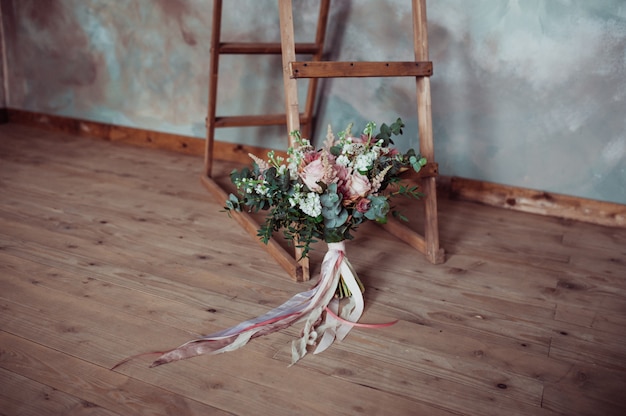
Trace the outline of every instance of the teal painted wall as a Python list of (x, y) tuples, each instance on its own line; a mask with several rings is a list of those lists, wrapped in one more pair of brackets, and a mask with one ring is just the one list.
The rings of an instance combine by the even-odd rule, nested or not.
[[(626, 2), (619, 0), (428, 0), (430, 55), (436, 71), (431, 79), (436, 157), (443, 175), (452, 175), (626, 204)], [(205, 137), (204, 123), (207, 101), (209, 52), (212, 0), (0, 0), (7, 50), (8, 107), (200, 137)], [(334, 0), (325, 55), (331, 60), (412, 60), (410, 0)], [(322, 81), (317, 130), (321, 134), (329, 122), (338, 129), (350, 122), (391, 121), (400, 115), (408, 125), (401, 147), (418, 146), (414, 81), (410, 79), (337, 79)], [(222, 57), (218, 110), (221, 115), (282, 112), (283, 101), (280, 57)], [(275, 0), (228, 0), (224, 1), (223, 40), (279, 40), (278, 17)], [(282, 148), (286, 140), (283, 128), (218, 129), (219, 140)], [(313, 40), (318, 5), (312, 0), (294, 0), (297, 40)]]

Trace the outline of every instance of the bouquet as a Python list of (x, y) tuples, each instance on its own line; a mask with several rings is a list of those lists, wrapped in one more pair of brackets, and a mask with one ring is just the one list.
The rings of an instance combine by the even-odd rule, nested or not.
[[(376, 124), (372, 122), (367, 123), (362, 133), (354, 137), (351, 124), (336, 136), (329, 125), (323, 147), (317, 150), (297, 132), (292, 133), (296, 146), (289, 148), (287, 161), (270, 150), (267, 161), (250, 154), (254, 162), (252, 167), (233, 171), (230, 178), (238, 189), (239, 195), (230, 194), (225, 210), (269, 211), (257, 235), (266, 244), (275, 232), (282, 231), (285, 238), (303, 250), (301, 255), (307, 257), (311, 244), (321, 240), (330, 244), (353, 239), (353, 233), (366, 219), (386, 224), (388, 212), (402, 220), (407, 220), (399, 211), (391, 210), (390, 199), (399, 195), (416, 199), (422, 196), (416, 186), (407, 186), (400, 183), (400, 174), (410, 169), (418, 171), (426, 164), (426, 159), (420, 156), (412, 149), (403, 154), (393, 147), (392, 136), (402, 134), (403, 122), (399, 117), (392, 125), (382, 124), (379, 132), (375, 134)], [(350, 292), (342, 280), (336, 292), (339, 297), (349, 296)]]
[[(307, 257), (312, 243), (322, 240), (328, 243), (328, 250), (321, 265), (320, 278), (313, 288), (297, 294), (279, 306), (258, 317), (240, 323), (233, 327), (194, 339), (176, 348), (162, 353), (152, 366), (156, 366), (206, 353), (213, 354), (236, 350), (253, 338), (269, 334), (304, 320), (304, 326), (300, 338), (292, 342), (292, 363), (298, 362), (310, 349), (314, 354), (324, 351), (337, 339), (342, 340), (354, 326), (383, 328), (394, 323), (364, 324), (358, 322), (364, 309), (363, 288), (345, 254), (344, 241), (352, 239), (354, 230), (367, 219), (384, 224), (391, 209), (390, 200), (394, 196), (420, 197), (417, 187), (400, 184), (400, 174), (409, 169), (419, 171), (427, 162), (412, 149), (403, 154), (392, 148), (392, 136), (401, 134), (404, 123), (399, 119), (391, 125), (382, 124), (378, 133), (374, 132), (376, 125), (368, 122), (361, 134), (353, 137), (350, 126), (335, 137), (330, 126), (322, 149), (315, 150), (307, 139), (302, 138), (298, 133), (292, 133), (296, 146), (289, 149), (286, 160), (270, 152), (266, 161), (252, 155), (253, 167), (231, 172), (231, 178), (239, 192), (239, 196), (231, 194), (226, 202), (226, 210), (268, 211), (265, 222), (257, 233), (266, 244), (274, 233), (282, 230), (286, 239), (293, 240), (303, 249), (302, 255)], [(400, 213), (393, 214), (404, 220)]]

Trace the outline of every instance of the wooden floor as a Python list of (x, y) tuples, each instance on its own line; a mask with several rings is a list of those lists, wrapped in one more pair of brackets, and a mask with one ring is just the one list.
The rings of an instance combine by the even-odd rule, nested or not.
[[(448, 255), (446, 264), (434, 265), (376, 225), (364, 225), (348, 248), (348, 256), (367, 287), (365, 322), (401, 321), (385, 329), (354, 329), (344, 341), (289, 368), (290, 342), (300, 331), (298, 326), (253, 341), (241, 350), (215, 356), (203, 356), (151, 369), (147, 366), (156, 356), (142, 356), (112, 371), (111, 366), (130, 355), (172, 348), (200, 334), (216, 331), (261, 314), (312, 284), (292, 282), (261, 247), (221, 211), (222, 201), (213, 200), (199, 183), (202, 159), (6, 124), (0, 126), (0, 415), (283, 415), (625, 415), (626, 406), (626, 230), (558, 220), (441, 198), (440, 207), (441, 241)], [(312, 267), (318, 270), (323, 246), (313, 252)]]

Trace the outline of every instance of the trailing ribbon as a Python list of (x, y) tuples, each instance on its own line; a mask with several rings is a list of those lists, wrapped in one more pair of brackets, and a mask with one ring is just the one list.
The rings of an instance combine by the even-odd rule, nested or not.
[[(343, 242), (328, 244), (328, 250), (323, 260), (319, 279), (316, 285), (307, 291), (296, 294), (286, 302), (263, 315), (243, 322), (233, 327), (189, 341), (174, 349), (163, 353), (150, 367), (153, 367), (203, 354), (215, 354), (235, 350), (247, 344), (249, 340), (281, 330), (301, 320), (305, 322), (301, 338), (292, 342), (292, 365), (305, 356), (310, 346), (314, 354), (320, 353), (329, 347), (335, 339), (343, 340), (353, 326), (380, 327), (388, 326), (396, 322), (381, 324), (357, 324), (365, 307), (361, 289), (357, 280), (355, 271), (345, 256), (345, 246)], [(341, 306), (339, 300), (333, 298), (341, 277), (352, 294), (345, 305)], [(114, 368), (128, 361), (128, 359), (117, 364)]]

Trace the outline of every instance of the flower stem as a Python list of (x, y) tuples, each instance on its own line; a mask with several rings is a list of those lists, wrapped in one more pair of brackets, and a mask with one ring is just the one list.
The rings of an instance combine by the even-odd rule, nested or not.
[[(343, 276), (341, 276), (336, 290), (335, 297), (339, 299), (350, 297), (352, 294), (348, 287), (343, 278)], [(354, 276), (361, 291), (361, 293), (364, 293), (365, 289), (364, 285), (363, 284), (358, 277), (359, 276)]]

